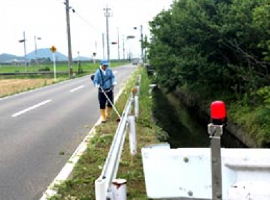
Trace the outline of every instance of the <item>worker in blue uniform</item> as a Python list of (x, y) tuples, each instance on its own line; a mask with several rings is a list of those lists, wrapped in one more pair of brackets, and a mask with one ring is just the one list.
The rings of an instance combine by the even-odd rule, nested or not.
[(114, 103), (114, 86), (116, 82), (115, 81), (115, 77), (112, 71), (109, 66), (109, 64), (107, 60), (101, 60), (99, 69), (97, 69), (93, 78), (93, 82), (96, 88), (97, 86), (98, 90), (98, 97), (100, 110), (101, 118), (102, 123), (105, 123), (111, 112), (112, 108), (111, 102), (112, 103)]

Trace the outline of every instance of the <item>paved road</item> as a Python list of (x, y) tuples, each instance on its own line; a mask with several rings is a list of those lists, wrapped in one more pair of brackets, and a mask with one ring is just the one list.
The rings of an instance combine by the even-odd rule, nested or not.
[[(86, 76), (46, 87), (6, 98), (0, 99), (0, 200), (36, 200), (41, 198), (42, 194), (64, 165), (79, 144), (99, 118), (99, 110), (97, 96), (97, 90), (92, 84), (89, 76)], [(113, 68), (118, 84), (115, 89), (115, 94), (119, 91), (122, 84), (136, 67), (128, 64), (117, 68)]]

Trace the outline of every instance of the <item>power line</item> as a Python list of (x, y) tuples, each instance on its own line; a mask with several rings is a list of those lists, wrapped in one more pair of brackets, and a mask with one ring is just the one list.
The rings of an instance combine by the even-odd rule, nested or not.
[[(72, 11), (74, 13), (83, 21), (90, 27), (96, 31), (101, 33), (104, 31), (101, 31), (101, 30), (97, 28), (93, 25), (80, 14), (74, 7), (70, 6), (69, 7)], [(63, 2), (63, 0), (54, 0), (60, 3), (65, 5), (66, 3), (67, 2)]]
[(58, 2), (59, 3), (64, 4), (66, 3), (62, 1), (64, 0), (54, 0)]
[(96, 30), (98, 32), (102, 33), (102, 31), (97, 28), (90, 23), (84, 18), (83, 18), (77, 11), (73, 12), (77, 14), (80, 19), (81, 17), (81, 21), (82, 20), (88, 25), (92, 28)]

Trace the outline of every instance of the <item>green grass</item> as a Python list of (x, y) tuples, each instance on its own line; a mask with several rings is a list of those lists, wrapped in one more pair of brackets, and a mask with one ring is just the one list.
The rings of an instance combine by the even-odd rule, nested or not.
[[(139, 68), (128, 82), (121, 96), (116, 104), (117, 109), (122, 112), (129, 96), (131, 89), (135, 84), (138, 74), (142, 74), (142, 80), (140, 92), (140, 115), (136, 123), (137, 141), (137, 149), (138, 153), (135, 157), (130, 155), (128, 136), (127, 135), (122, 154), (117, 177), (127, 179), (127, 194), (129, 200), (148, 200), (145, 189), (144, 177), (140, 149), (149, 144), (158, 143), (158, 137), (166, 135), (163, 131), (153, 123), (151, 119), (152, 113), (151, 106), (152, 108), (152, 101), (149, 95), (149, 81), (145, 72), (142, 68)], [(100, 176), (104, 162), (105, 162), (113, 137), (118, 125), (115, 121), (117, 117), (116, 113), (112, 113), (111, 120), (105, 124), (97, 126), (95, 135), (91, 140), (88, 145), (87, 151), (83, 154), (68, 180), (57, 186), (58, 194), (49, 200), (95, 200), (95, 180)]]
[[(27, 66), (25, 70), (25, 66), (5, 65), (1, 65), (0, 68), (0, 73), (17, 73), (19, 74), (9, 75), (0, 75), (0, 79), (7, 79), (11, 78), (20, 79), (26, 79), (43, 78), (47, 79), (50, 78), (54, 78), (54, 67), (52, 63), (50, 64), (44, 64)], [(79, 67), (77, 63), (74, 63), (72, 68), (75, 76), (72, 77), (79, 77), (94, 73), (99, 67), (99, 63), (86, 62), (82, 62), (81, 65), (81, 70), (79, 73)], [(57, 79), (60, 78), (63, 80), (69, 79), (69, 72), (68, 63), (66, 63), (60, 62), (62, 63), (57, 63), (56, 66)], [(122, 62), (114, 61), (116, 62), (111, 62), (110, 68), (111, 67), (112, 68), (126, 64), (126, 62)], [(38, 72), (40, 71), (42, 72), (46, 71), (53, 72), (50, 74), (21, 74), (19, 73), (30, 72)], [(65, 73), (60, 73), (60, 72), (64, 72)]]
[[(48, 69), (52, 72), (54, 71), (54, 68), (53, 63), (47, 63), (49, 64), (31, 65), (30, 65), (26, 67), (24, 65), (18, 66), (20, 65), (1, 65), (0, 69), (0, 73), (5, 73), (24, 72), (37, 72), (41, 70)], [(83, 70), (84, 71), (89, 73), (93, 72), (99, 67), (99, 63), (98, 62), (94, 64), (95, 63), (89, 62), (81, 62), (81, 66)], [(69, 70), (68, 63), (66, 62), (58, 62), (60, 63), (56, 63), (56, 71), (59, 72), (68, 72)], [(110, 66), (111, 68), (125, 64), (127, 62), (112, 62)], [(75, 62), (74, 62), (72, 67), (74, 72), (78, 72), (78, 64)]]

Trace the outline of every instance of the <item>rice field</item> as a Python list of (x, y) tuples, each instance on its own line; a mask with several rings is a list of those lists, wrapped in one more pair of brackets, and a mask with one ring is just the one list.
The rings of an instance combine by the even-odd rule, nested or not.
[[(11, 95), (30, 90), (48, 85), (53, 84), (54, 80), (53, 75), (49, 76), (45, 75), (20, 75), (19, 73), (26, 72), (31, 72), (48, 71), (53, 72), (53, 67), (50, 63), (45, 65), (27, 66), (27, 68), (23, 67), (25, 66), (0, 65), (0, 75), (3, 73), (18, 73), (12, 76), (14, 77), (8, 76), (3, 76), (5, 75), (0, 76), (0, 94), (0, 98)], [(81, 65), (81, 69), (83, 72), (79, 74), (79, 66), (74, 63), (73, 70), (77, 77), (82, 76), (95, 72), (95, 70), (99, 68), (99, 63), (92, 63), (82, 62)], [(62, 81), (68, 79), (68, 71), (67, 63), (58, 63), (56, 70), (58, 72), (67, 72), (65, 75), (58, 75), (57, 82)], [(119, 62), (112, 62), (110, 67), (114, 67), (126, 64), (126, 61)]]
[(3, 97), (15, 94), (33, 89), (45, 86), (53, 83), (54, 81), (53, 77), (51, 80), (51, 78), (49, 79), (6, 79), (0, 80), (0, 98)]

